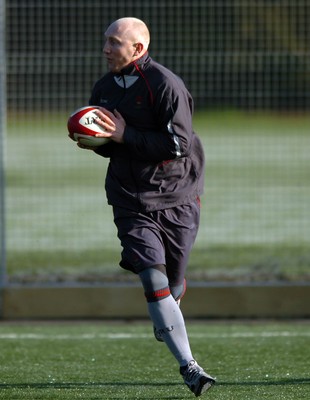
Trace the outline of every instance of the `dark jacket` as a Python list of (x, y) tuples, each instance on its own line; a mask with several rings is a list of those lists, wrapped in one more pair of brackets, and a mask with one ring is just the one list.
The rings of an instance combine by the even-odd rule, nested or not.
[(128, 66), (118, 75), (109, 72), (96, 83), (93, 89), (89, 104), (102, 106), (111, 111), (117, 109), (126, 121), (123, 144), (111, 142), (97, 148), (95, 152), (105, 157), (111, 157), (107, 173), (105, 185), (109, 204), (139, 211), (146, 212), (168, 208), (191, 202), (202, 193), (204, 176), (204, 153), (200, 140), (193, 131), (192, 122), (193, 101), (182, 80), (168, 69), (157, 63), (146, 54)]

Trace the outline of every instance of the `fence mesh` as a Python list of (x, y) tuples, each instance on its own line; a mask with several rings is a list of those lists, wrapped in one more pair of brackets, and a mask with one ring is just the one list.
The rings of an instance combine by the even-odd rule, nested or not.
[(143, 19), (149, 24), (152, 35), (151, 53), (157, 60), (166, 64), (184, 78), (194, 96), (197, 106), (240, 106), (248, 108), (275, 108), (308, 109), (310, 104), (309, 53), (309, 4), (307, 0), (287, 1), (262, 0), (258, 1), (245, 0), (213, 1), (116, 1), (113, 5), (106, 1), (34, 1), (13, 1), (7, 2), (7, 40), (9, 67), (9, 106), (21, 109), (31, 109), (39, 107), (65, 109), (82, 103), (94, 80), (103, 72), (105, 67), (101, 52), (104, 28), (113, 20), (124, 15), (133, 15)]
[[(66, 119), (71, 111), (86, 104), (93, 84), (107, 70), (102, 54), (104, 29), (115, 19), (124, 16), (134, 16), (142, 19), (149, 25), (152, 38), (150, 49), (151, 56), (173, 70), (183, 78), (193, 95), (197, 112), (195, 126), (203, 141), (207, 153), (206, 192), (203, 198), (202, 223), (195, 249), (200, 267), (205, 267), (205, 252), (217, 250), (211, 262), (215, 269), (232, 264), (231, 258), (236, 255), (231, 248), (249, 250), (245, 261), (235, 260), (235, 267), (247, 264), (256, 267), (262, 262), (262, 254), (268, 265), (278, 265), (279, 259), (275, 254), (289, 254), (289, 267), (292, 271), (297, 263), (308, 267), (310, 255), (306, 249), (310, 237), (309, 204), (309, 150), (310, 64), (309, 36), (310, 3), (306, 0), (164, 1), (144, 1), (48, 0), (11, 0), (6, 2), (6, 39), (8, 135), (6, 174), (8, 270), (10, 274), (28, 272), (53, 272), (66, 265), (74, 271), (77, 263), (91, 270), (108, 259), (107, 252), (120, 252), (110, 209), (105, 203), (104, 176), (106, 161), (74, 147), (66, 136)], [(110, 258), (117, 263), (117, 255)]]

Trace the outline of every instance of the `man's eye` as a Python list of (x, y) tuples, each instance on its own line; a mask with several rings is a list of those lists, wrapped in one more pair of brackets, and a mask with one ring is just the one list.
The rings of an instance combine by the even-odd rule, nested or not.
[(115, 40), (111, 40), (110, 43), (111, 45), (115, 46), (119, 46), (120, 43), (119, 42)]

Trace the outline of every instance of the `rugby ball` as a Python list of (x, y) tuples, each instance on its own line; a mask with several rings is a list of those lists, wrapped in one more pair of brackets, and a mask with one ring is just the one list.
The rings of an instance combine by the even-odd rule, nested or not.
[(82, 144), (83, 145), (91, 147), (97, 147), (107, 143), (112, 139), (103, 137), (95, 137), (96, 134), (105, 132), (104, 128), (97, 124), (96, 121), (99, 117), (95, 114), (95, 110), (99, 108), (95, 106), (85, 106), (74, 111), (70, 116), (67, 123), (67, 127), (69, 132), (69, 137), (73, 140)]

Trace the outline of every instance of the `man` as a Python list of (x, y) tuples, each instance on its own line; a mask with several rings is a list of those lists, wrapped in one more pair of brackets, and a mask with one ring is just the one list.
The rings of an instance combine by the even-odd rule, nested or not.
[(113, 208), (114, 219), (123, 250), (120, 266), (139, 275), (144, 288), (149, 314), (154, 326), (156, 340), (164, 341), (180, 365), (180, 371), (185, 383), (197, 397), (214, 385), (215, 380), (199, 366), (192, 355), (182, 313), (179, 307), (179, 302), (185, 291), (185, 273), (190, 251), (196, 237), (199, 223), (199, 196), (203, 189), (204, 167), (204, 155), (202, 146), (192, 127), (192, 98), (180, 78), (150, 58), (148, 52), (150, 37), (148, 28), (143, 21), (135, 18), (122, 18), (112, 23), (105, 32), (105, 43), (103, 51), (110, 71), (94, 85), (89, 104), (99, 106), (97, 123), (105, 128), (106, 132), (95, 136), (110, 137), (110, 142), (93, 150), (99, 155), (110, 158), (105, 184), (108, 202)]

